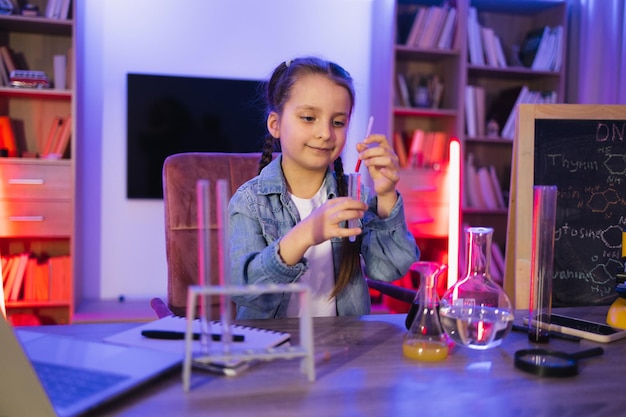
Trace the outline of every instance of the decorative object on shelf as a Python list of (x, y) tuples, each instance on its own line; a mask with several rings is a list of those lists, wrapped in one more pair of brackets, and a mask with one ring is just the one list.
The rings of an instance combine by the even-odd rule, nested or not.
[(39, 12), (39, 8), (38, 6), (33, 4), (27, 3), (22, 8), (21, 12), (22, 16), (32, 17), (36, 17), (40, 15)]
[(49, 80), (47, 76), (43, 71), (27, 70), (16, 70), (11, 70), (9, 81), (11, 87), (22, 88), (49, 88), (50, 84)]

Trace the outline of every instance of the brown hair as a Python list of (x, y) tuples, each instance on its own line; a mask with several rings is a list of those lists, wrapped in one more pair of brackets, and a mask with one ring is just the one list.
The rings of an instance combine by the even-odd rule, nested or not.
[[(351, 111), (354, 107), (355, 97), (353, 81), (349, 73), (338, 64), (315, 57), (303, 57), (284, 62), (275, 68), (269, 80), (265, 83), (264, 88), (266, 107), (266, 116), (273, 112), (282, 114), (283, 109), (290, 96), (293, 85), (304, 75), (319, 74), (326, 76), (338, 85), (343, 87), (348, 91), (351, 101)], [(354, 242), (350, 242), (348, 238), (343, 238), (341, 247), (339, 273), (332, 292), (329, 298), (335, 297), (347, 286), (350, 280), (361, 267), (360, 258), (360, 237)], [(280, 144), (278, 138), (274, 138), (268, 131), (264, 141), (262, 154), (259, 164), (259, 172), (272, 161), (272, 153), (280, 150)], [(348, 196), (348, 191), (341, 156), (334, 161), (334, 169), (337, 180), (339, 196)]]

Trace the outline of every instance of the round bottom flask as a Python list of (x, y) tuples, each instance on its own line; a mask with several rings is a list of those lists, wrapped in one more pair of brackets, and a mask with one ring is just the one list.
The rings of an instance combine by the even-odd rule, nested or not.
[(447, 269), (446, 265), (433, 262), (416, 262), (413, 267), (420, 275), (420, 283), (413, 306), (417, 311), (408, 332), (404, 338), (402, 347), (404, 356), (410, 359), (431, 362), (440, 361), (446, 359), (448, 355), (448, 340), (439, 321), (439, 298), (436, 291), (438, 276)]
[(503, 288), (491, 280), (489, 271), (493, 228), (481, 227), (467, 227), (466, 231), (468, 264), (466, 276), (457, 282), (444, 293), (441, 300), (439, 312), (442, 326), (446, 333), (455, 343), (475, 349), (483, 350), (498, 346), (511, 329), (514, 317), (511, 303)]

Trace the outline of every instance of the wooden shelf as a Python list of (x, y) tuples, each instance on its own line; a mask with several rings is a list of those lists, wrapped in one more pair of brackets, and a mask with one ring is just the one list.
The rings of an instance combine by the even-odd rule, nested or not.
[(73, 31), (73, 20), (62, 20), (50, 19), (43, 17), (29, 17), (13, 15), (0, 15), (0, 31), (5, 32), (35, 33), (45, 35), (52, 35), (71, 36)]
[[(0, 158), (1, 177), (0, 256), (15, 258), (27, 252), (29, 260), (25, 272), (19, 299), (6, 303), (7, 315), (38, 319), (44, 324), (71, 323), (74, 309), (73, 273), (74, 268), (70, 266), (73, 246), (74, 164), (72, 157), (75, 153), (71, 151), (65, 153), (66, 158), (52, 159), (28, 157)], [(0, 87), (0, 115), (9, 117), (18, 150), (24, 155), (40, 155), (44, 153), (52, 127), (58, 125), (58, 118), (66, 119), (72, 113), (73, 93), (70, 89), (13, 88), (7, 85)], [(72, 52), (74, 20), (60, 20), (12, 15), (0, 15), (0, 45), (8, 47), (12, 53), (17, 68), (43, 71), (53, 80), (53, 56)], [(75, 149), (74, 123), (70, 122), (70, 148)], [(31, 283), (48, 283), (47, 291), (35, 291), (36, 285)], [(41, 10), (45, 10), (45, 0), (32, 0)], [(74, 60), (68, 59), (68, 65), (73, 65)], [(27, 294), (24, 282), (29, 282)]]
[[(567, 3), (559, 0), (536, 1), (532, 0), (456, 0), (452, 1), (420, 0), (396, 0), (396, 44), (393, 48), (392, 77), (401, 72), (409, 82), (417, 75), (428, 73), (436, 74), (444, 83), (444, 94), (441, 108), (435, 109), (390, 106), (392, 124), (389, 135), (401, 132), (410, 137), (411, 129), (443, 130), (451, 137), (458, 137), (461, 141), (464, 162), (472, 154), (477, 167), (494, 166), (502, 190), (508, 190), (509, 184), (513, 140), (500, 137), (477, 136), (471, 137), (466, 136), (466, 112), (465, 91), (468, 84), (483, 87), (486, 93), (486, 113), (501, 91), (527, 85), (530, 90), (548, 90), (556, 92), (558, 101), (563, 101), (565, 90), (565, 53), (562, 54), (562, 64), (559, 71), (539, 71), (520, 66), (501, 68), (470, 64), (468, 42), (468, 20), (471, 7), (476, 8), (479, 24), (484, 27), (491, 27), (506, 47), (520, 46), (529, 31), (546, 26), (563, 26), (564, 41), (563, 49), (567, 43)], [(456, 36), (451, 49), (444, 50), (409, 46), (405, 42), (418, 9), (448, 5), (456, 8)], [(508, 209), (490, 210), (469, 207), (462, 209), (462, 221), (477, 226), (491, 226), (495, 228), (494, 241), (504, 250)], [(420, 198), (440, 201), (441, 197), (432, 192)], [(390, 85), (395, 85), (395, 78)], [(417, 230), (421, 225), (414, 225)]]

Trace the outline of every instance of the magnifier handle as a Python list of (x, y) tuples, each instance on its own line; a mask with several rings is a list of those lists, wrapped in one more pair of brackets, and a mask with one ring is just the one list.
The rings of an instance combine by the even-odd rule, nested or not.
[(604, 349), (601, 347), (597, 347), (590, 349), (571, 354), (569, 356), (574, 359), (580, 359), (603, 355)]

